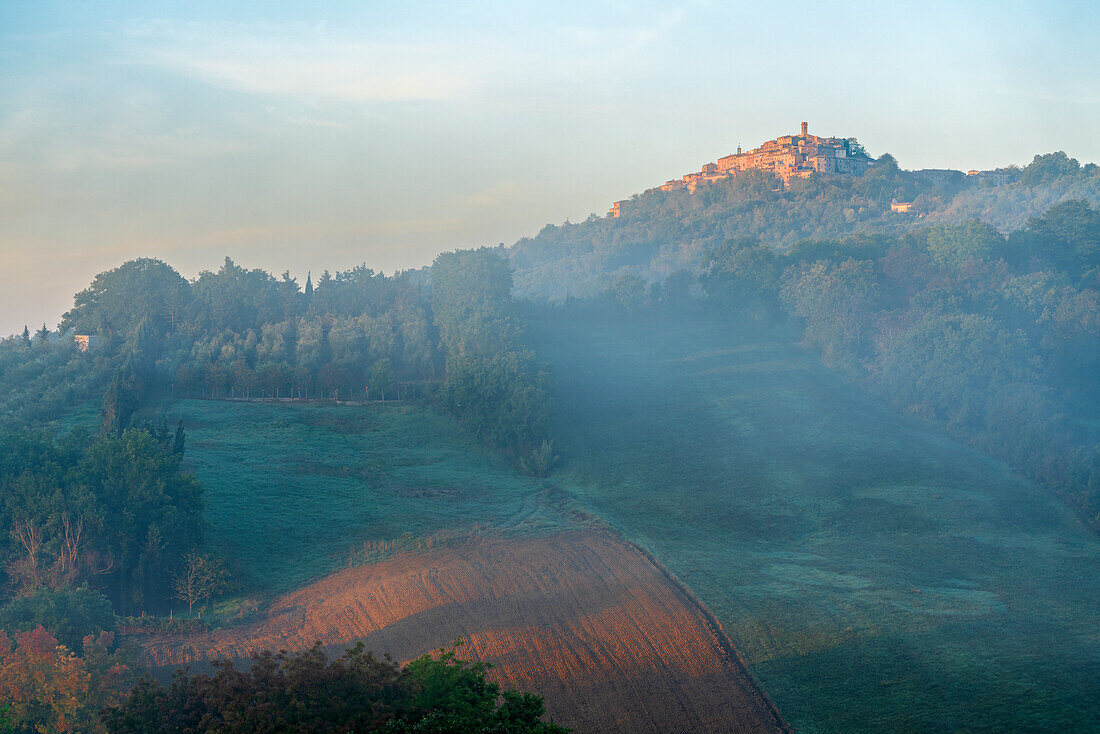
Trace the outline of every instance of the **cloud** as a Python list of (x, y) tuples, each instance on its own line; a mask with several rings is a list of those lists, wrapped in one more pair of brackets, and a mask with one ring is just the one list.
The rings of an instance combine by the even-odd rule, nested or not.
[(163, 68), (214, 86), (256, 94), (287, 95), (303, 99), (329, 99), (356, 103), (449, 100), (466, 96), (474, 83), (474, 76), (464, 63), (461, 48), (439, 41), (399, 42), (349, 40), (329, 31), (325, 25), (301, 26), (271, 26), (182, 23), (161, 21), (132, 31), (138, 49), (136, 61)]

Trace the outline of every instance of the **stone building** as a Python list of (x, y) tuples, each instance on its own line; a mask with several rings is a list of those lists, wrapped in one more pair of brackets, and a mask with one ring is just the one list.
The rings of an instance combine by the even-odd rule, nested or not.
[[(862, 153), (852, 153), (848, 139), (821, 137), (808, 133), (808, 122), (802, 122), (800, 134), (783, 136), (766, 142), (754, 149), (743, 152), (739, 146), (736, 153), (720, 158), (714, 163), (707, 163), (700, 170), (666, 182), (658, 187), (662, 191), (685, 189), (692, 193), (701, 185), (725, 179), (747, 170), (763, 170), (772, 172), (785, 183), (796, 177), (804, 178), (817, 174), (860, 175), (873, 163), (873, 159)], [(616, 202), (609, 212), (609, 216), (616, 217), (621, 216), (621, 202)]]
[(785, 182), (794, 177), (808, 177), (816, 173), (858, 175), (863, 173), (873, 160), (864, 154), (851, 154), (849, 141), (842, 138), (826, 138), (808, 133), (808, 122), (802, 122), (800, 134), (783, 136), (766, 142), (756, 148), (746, 152), (738, 152), (717, 160), (717, 171), (730, 174), (750, 170), (771, 170)]

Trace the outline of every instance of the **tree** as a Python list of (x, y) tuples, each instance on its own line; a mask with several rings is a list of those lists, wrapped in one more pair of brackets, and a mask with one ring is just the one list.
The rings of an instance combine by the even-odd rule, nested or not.
[(372, 367), (370, 377), (370, 387), (371, 391), (378, 391), (384, 403), (386, 390), (392, 386), (395, 380), (394, 371), (391, 362), (387, 357), (376, 361)]
[(43, 550), (43, 537), (41, 527), (32, 519), (19, 519), (12, 522), (11, 536), (21, 550), (21, 557), (9, 563), (6, 569), (9, 575), (22, 591), (34, 592), (43, 586), (42, 554)]
[(185, 450), (186, 438), (183, 421), (181, 418), (177, 424), (174, 435), (172, 445), (172, 452), (178, 456), (182, 456)]
[(106, 434), (118, 435), (128, 428), (134, 413), (140, 405), (141, 393), (138, 381), (132, 370), (122, 366), (115, 373), (105, 390), (101, 412), (102, 426), (102, 431)]
[(184, 569), (176, 578), (174, 584), (175, 598), (188, 604), (189, 613), (192, 611), (194, 604), (209, 599), (228, 589), (230, 576), (224, 560), (210, 554), (202, 554), (192, 551), (184, 557)]
[(641, 307), (645, 302), (647, 290), (647, 284), (645, 280), (630, 272), (622, 273), (609, 287), (607, 293), (611, 300), (624, 310), (631, 311)]
[(1079, 175), (1081, 168), (1079, 162), (1075, 159), (1071, 158), (1063, 151), (1058, 151), (1053, 153), (1035, 156), (1031, 164), (1024, 168), (1021, 182), (1026, 186), (1034, 186), (1065, 176)]
[(778, 294), (780, 281), (778, 257), (773, 249), (760, 244), (757, 240), (741, 238), (727, 241), (723, 246), (709, 252), (705, 263), (706, 269), (702, 282), (707, 296), (728, 309), (761, 309), (765, 315), (774, 318), (779, 314)]
[(846, 139), (848, 150), (848, 154), (852, 156), (868, 155), (865, 148), (855, 137), (850, 137)]
[(878, 297), (878, 288), (874, 265), (871, 261), (850, 258), (839, 264), (823, 261), (802, 264), (799, 268), (791, 267), (784, 273), (780, 295), (783, 306), (792, 315), (805, 320), (806, 337), (821, 347), (827, 362), (850, 364), (863, 348), (869, 332), (874, 305)]
[(83, 641), (84, 657), (79, 657), (62, 645), (42, 626), (30, 631), (19, 633), (13, 639), (0, 629), (0, 697), (8, 706), (7, 714), (16, 732), (104, 732), (99, 716), (100, 708), (117, 705), (129, 683), (130, 674), (123, 651), (114, 649), (114, 637), (111, 633), (89, 636)]
[(89, 287), (75, 296), (73, 307), (64, 317), (60, 329), (63, 333), (72, 328), (76, 333), (130, 336), (140, 321), (147, 320), (149, 327), (158, 338), (177, 329), (191, 303), (191, 291), (188, 282), (175, 270), (160, 260), (142, 258), (128, 261), (115, 269), (98, 274)]
[(446, 253), (437, 257), (432, 267), (432, 304), (434, 316), (447, 357), (451, 358), (463, 356), (471, 352), (496, 352), (518, 335), (517, 326), (510, 313), (512, 281), (512, 273), (507, 261), (492, 249), (484, 249)]
[(115, 617), (109, 601), (101, 594), (91, 589), (86, 584), (74, 589), (66, 588), (57, 590), (41, 589), (30, 595), (14, 599), (0, 609), (0, 628), (9, 632), (30, 631), (40, 626), (46, 628), (69, 649), (83, 653), (83, 640), (89, 635), (96, 635), (103, 631), (113, 631), (115, 627)]
[(1038, 258), (1077, 277), (1087, 278), (1091, 276), (1095, 284), (1096, 273), (1100, 270), (1100, 210), (1092, 208), (1085, 200), (1070, 200), (1054, 205), (1040, 216), (1029, 219), (1025, 230), (1013, 233), (1010, 240), (1010, 252), (1018, 261), (1025, 262), (1031, 258)]
[(522, 323), (514, 316), (511, 295), (511, 269), (495, 250), (484, 249), (441, 254), (432, 266), (433, 290), (433, 310), (445, 353), (446, 377), (438, 392), (439, 405), (475, 430), (479, 437), (510, 452), (517, 458), (525, 455), (547, 438), (551, 405), (549, 368), (536, 361), (535, 354), (521, 345)]
[(957, 268), (971, 260), (982, 260), (988, 258), (999, 245), (1003, 244), (1004, 239), (996, 229), (989, 225), (976, 221), (970, 221), (959, 225), (940, 225), (929, 228), (926, 233), (927, 247), (934, 260), (941, 264)]
[(331, 662), (318, 642), (312, 649), (293, 655), (266, 651), (254, 656), (250, 670), (238, 670), (230, 660), (215, 662), (213, 675), (178, 672), (168, 687), (148, 678), (138, 683), (119, 707), (103, 712), (108, 731), (118, 734), (199, 731), (230, 733), (292, 731), (315, 732), (387, 732), (391, 734), (481, 732), (493, 734), (563, 734), (568, 730), (541, 720), (544, 710), (541, 697), (502, 689), (485, 677), (487, 665), (458, 660), (452, 651), (423, 657), (402, 668), (389, 658), (378, 659), (359, 643)]
[(113, 567), (103, 581), (109, 596), (120, 613), (159, 606), (168, 601), (171, 575), (187, 550), (198, 546), (202, 538), (202, 488), (194, 478), (180, 470), (182, 457), (160, 442), (146, 429), (132, 428), (117, 436), (103, 436), (87, 447), (72, 477), (74, 485), (86, 493), (97, 523), (92, 548), (103, 557), (112, 559)]

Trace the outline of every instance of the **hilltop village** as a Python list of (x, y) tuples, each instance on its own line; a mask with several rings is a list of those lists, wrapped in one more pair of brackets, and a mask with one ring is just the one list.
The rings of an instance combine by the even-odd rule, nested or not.
[[(799, 134), (781, 136), (765, 142), (756, 148), (743, 152), (739, 145), (736, 152), (704, 165), (700, 170), (669, 181), (655, 188), (665, 192), (684, 189), (693, 194), (699, 185), (729, 178), (743, 171), (760, 170), (772, 172), (785, 184), (793, 178), (807, 178), (815, 174), (862, 175), (875, 161), (852, 139), (816, 136), (808, 133), (808, 123), (803, 120)], [(1008, 171), (972, 171), (965, 175), (989, 180), (995, 185), (1007, 182)], [(614, 202), (608, 213), (613, 218), (620, 217), (630, 202), (623, 200)], [(929, 169), (919, 172), (932, 177), (962, 174), (954, 171)], [(902, 202), (891, 208), (896, 212), (909, 212), (910, 202)]]
[[(739, 145), (736, 153), (720, 158), (714, 163), (706, 163), (700, 171), (689, 173), (678, 179), (673, 179), (658, 187), (662, 191), (685, 189), (693, 193), (700, 184), (722, 180), (748, 170), (763, 170), (772, 172), (786, 184), (793, 177), (806, 178), (816, 173), (861, 174), (875, 161), (860, 150), (854, 151), (849, 140), (841, 138), (828, 138), (809, 134), (807, 122), (802, 122), (800, 134), (782, 136), (766, 142), (754, 149), (743, 152)], [(609, 214), (613, 217), (619, 217), (627, 201), (618, 201), (613, 204)]]

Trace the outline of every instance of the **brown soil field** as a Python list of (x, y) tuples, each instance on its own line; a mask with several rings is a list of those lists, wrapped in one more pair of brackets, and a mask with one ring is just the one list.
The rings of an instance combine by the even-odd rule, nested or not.
[(256, 622), (184, 637), (141, 637), (146, 664), (159, 667), (206, 661), (216, 657), (244, 658), (260, 648), (300, 650), (319, 640), (334, 653), (361, 639), (368, 649), (406, 661), (462, 638), (461, 656), (492, 662), (491, 677), (504, 686), (544, 694), (549, 714), (558, 722), (581, 732), (775, 732), (790, 730), (755, 683), (715, 620), (676, 581), (638, 549), (601, 531), (572, 531), (546, 537), (486, 540), (475, 544), (398, 557), (377, 564), (344, 570), (276, 600)]

